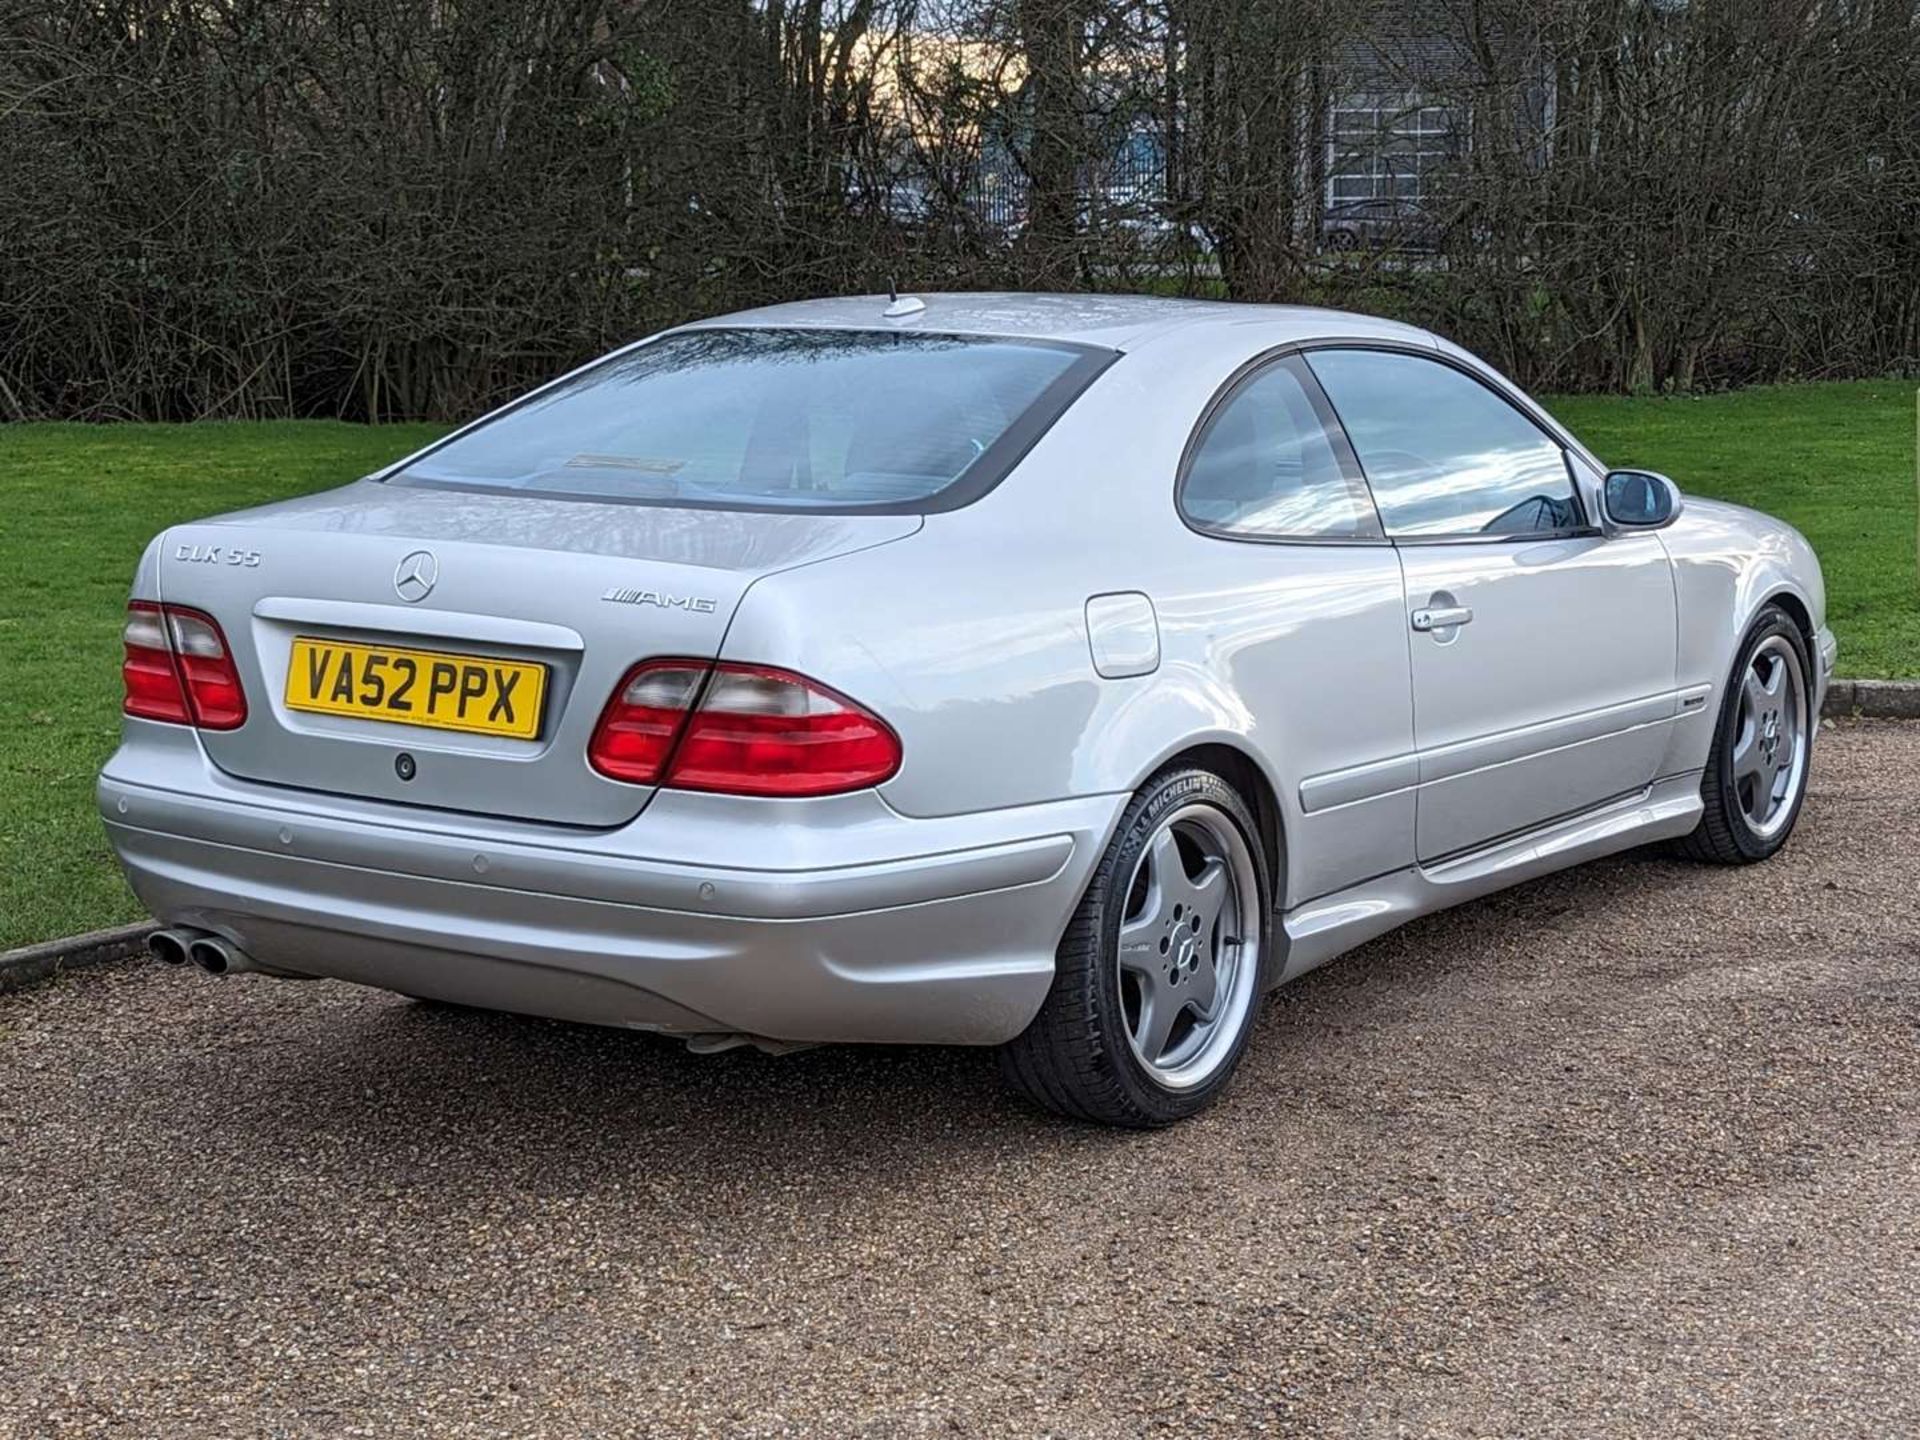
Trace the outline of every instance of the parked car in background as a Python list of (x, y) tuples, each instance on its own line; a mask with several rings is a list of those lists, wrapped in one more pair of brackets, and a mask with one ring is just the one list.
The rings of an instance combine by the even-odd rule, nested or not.
[(125, 632), (125, 738), (99, 780), (100, 810), (133, 887), (162, 923), (154, 952), (211, 971), (346, 979), (418, 996), (729, 1043), (904, 1042), (999, 1046), (1005, 1075), (1042, 1104), (1083, 1119), (1152, 1126), (1194, 1113), (1221, 1092), (1250, 1038), (1261, 994), (1408, 919), (1582, 860), (1659, 839), (1727, 864), (1770, 857), (1795, 825), (1834, 649), (1817, 559), (1792, 528), (1746, 509), (1688, 499), (1657, 474), (1608, 469), (1528, 396), (1455, 345), (1404, 325), (1330, 311), (1101, 296), (946, 295), (809, 301), (702, 322), (631, 345), (343, 489), (168, 529), (139, 562)]
[(1428, 253), (1440, 248), (1442, 232), (1439, 222), (1417, 201), (1406, 198), (1379, 198), (1331, 204), (1323, 214), (1321, 230), (1324, 249), (1341, 252), (1371, 249), (1395, 249)]

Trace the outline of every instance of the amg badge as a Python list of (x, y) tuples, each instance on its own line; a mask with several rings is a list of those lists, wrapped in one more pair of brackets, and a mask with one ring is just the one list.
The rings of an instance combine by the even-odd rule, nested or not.
[(606, 591), (602, 599), (608, 602), (682, 609), (693, 613), (710, 614), (716, 610), (716, 600), (709, 598), (675, 595), (669, 592), (614, 587)]

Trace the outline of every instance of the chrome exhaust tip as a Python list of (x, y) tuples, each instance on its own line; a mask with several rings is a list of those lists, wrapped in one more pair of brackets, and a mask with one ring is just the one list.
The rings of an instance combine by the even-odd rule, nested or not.
[(254, 968), (245, 953), (218, 936), (206, 935), (194, 939), (187, 949), (188, 959), (208, 975), (222, 976)]
[(189, 961), (189, 947), (193, 943), (190, 937), (174, 930), (160, 929), (149, 934), (146, 943), (149, 952), (157, 961), (172, 967), (184, 966)]

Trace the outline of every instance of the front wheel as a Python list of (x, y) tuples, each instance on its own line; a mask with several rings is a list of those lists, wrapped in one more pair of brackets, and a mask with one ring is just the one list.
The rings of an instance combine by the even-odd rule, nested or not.
[(1695, 831), (1678, 844), (1682, 855), (1716, 864), (1745, 864), (1767, 859), (1784, 844), (1797, 819), (1806, 792), (1814, 727), (1807, 642), (1790, 616), (1772, 605), (1761, 612), (1742, 645), (1724, 697), (1702, 785), (1703, 816)]
[(1224, 1088), (1244, 1049), (1258, 1006), (1270, 895), (1256, 825), (1244, 799), (1220, 776), (1194, 767), (1159, 772), (1132, 800), (1059, 946), (1053, 985), (1035, 1021), (1000, 1052), (1002, 1073), (1041, 1105), (1074, 1118), (1141, 1128), (1168, 1124), (1204, 1109)]

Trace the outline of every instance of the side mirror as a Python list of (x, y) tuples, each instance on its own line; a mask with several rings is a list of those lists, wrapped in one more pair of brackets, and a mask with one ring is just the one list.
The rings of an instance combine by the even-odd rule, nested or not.
[(1615, 470), (1607, 473), (1603, 482), (1603, 502), (1608, 520), (1617, 526), (1636, 529), (1655, 529), (1671, 524), (1680, 514), (1683, 502), (1677, 486), (1665, 476), (1654, 472), (1635, 470)]

